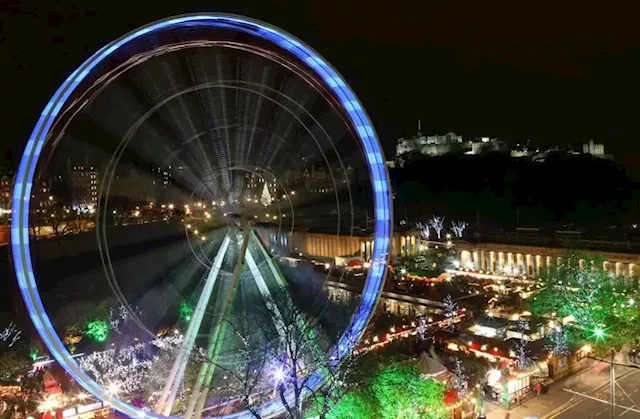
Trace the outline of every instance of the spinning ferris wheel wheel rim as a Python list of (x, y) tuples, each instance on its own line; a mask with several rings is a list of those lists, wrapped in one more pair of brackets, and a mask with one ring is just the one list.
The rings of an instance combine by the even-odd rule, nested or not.
[[(321, 79), (329, 90), (339, 102), (361, 145), (371, 179), (375, 210), (375, 242), (370, 270), (362, 292), (361, 302), (347, 328), (332, 352), (341, 360), (360, 338), (374, 310), (383, 286), (392, 232), (392, 212), (389, 179), (379, 139), (362, 105), (354, 93), (337, 71), (316, 52), (297, 38), (278, 28), (254, 19), (236, 15), (213, 13), (201, 13), (171, 17), (154, 22), (133, 31), (101, 48), (74, 71), (59, 87), (40, 115), (25, 148), (17, 171), (12, 198), (11, 248), (15, 272), (21, 293), (32, 322), (52, 355), (79, 384), (96, 397), (131, 417), (165, 417), (132, 406), (112, 395), (84, 372), (71, 357), (51, 323), (39, 294), (32, 262), (29, 241), (29, 210), (34, 174), (44, 145), (53, 123), (72, 94), (95, 67), (117, 50), (134, 40), (157, 31), (192, 25), (216, 27), (227, 27), (259, 37), (292, 54)], [(280, 402), (269, 402), (262, 406), (264, 413), (279, 411), (282, 407)], [(312, 381), (317, 385), (322, 384), (322, 376)]]

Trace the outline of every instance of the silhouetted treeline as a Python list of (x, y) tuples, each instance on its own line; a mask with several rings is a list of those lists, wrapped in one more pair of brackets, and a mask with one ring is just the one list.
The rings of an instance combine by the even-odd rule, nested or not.
[(450, 219), (460, 219), (475, 222), (479, 220), (483, 226), (541, 226), (555, 224), (576, 224), (582, 226), (605, 226), (637, 222), (639, 196), (637, 185), (629, 180), (624, 169), (615, 162), (586, 155), (572, 155), (561, 153), (550, 154), (544, 162), (534, 162), (495, 153), (477, 156), (457, 155), (420, 159), (391, 172), (395, 193), (395, 219), (408, 219), (409, 223), (424, 219), (434, 213), (443, 215)]

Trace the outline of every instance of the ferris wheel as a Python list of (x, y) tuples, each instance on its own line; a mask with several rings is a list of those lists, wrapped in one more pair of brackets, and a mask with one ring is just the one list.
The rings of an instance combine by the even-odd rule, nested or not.
[[(60, 86), (42, 112), (24, 150), (14, 186), (11, 246), (17, 280), (32, 322), (50, 353), (75, 381), (98, 400), (131, 417), (245, 417), (274, 415), (325, 384), (328, 376), (355, 348), (376, 306), (384, 281), (392, 233), (390, 187), (383, 153), (375, 131), (360, 101), (334, 68), (306, 44), (280, 29), (247, 17), (222, 14), (193, 14), (167, 18), (136, 29), (102, 48), (80, 65)], [(360, 281), (361, 295), (340, 313), (323, 292), (328, 282), (341, 282), (345, 276), (318, 270), (304, 250), (303, 232), (334, 237), (338, 242), (368, 224), (372, 213), (374, 246), (366, 275)], [(80, 320), (92, 323), (74, 341), (69, 324)], [(101, 335), (94, 331), (101, 315), (108, 320)], [(90, 356), (72, 358), (78, 344)], [(285, 347), (300, 352), (308, 354), (298, 361)], [(328, 260), (332, 253), (328, 251), (316, 259)], [(349, 255), (360, 249), (345, 248)]]

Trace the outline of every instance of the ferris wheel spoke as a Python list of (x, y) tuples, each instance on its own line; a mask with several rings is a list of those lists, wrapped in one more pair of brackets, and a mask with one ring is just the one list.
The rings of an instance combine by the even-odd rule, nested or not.
[[(284, 325), (284, 321), (281, 313), (271, 293), (263, 275), (250, 251), (246, 255), (247, 261), (247, 265), (250, 271), (265, 304), (275, 328), (280, 338), (281, 343), (283, 345), (286, 337), (283, 329)], [(265, 251), (262, 243), (258, 240), (254, 230), (252, 230), (251, 235), (256, 248)], [(278, 283), (278, 287), (280, 290), (284, 290), (284, 283)], [(278, 281), (279, 277), (277, 275), (273, 275), (274, 280)], [(266, 263), (269, 263), (268, 258)]]
[(238, 289), (239, 280), (245, 263), (250, 236), (250, 228), (246, 227), (242, 235), (242, 242), (237, 260), (232, 276), (231, 280), (226, 290), (219, 316), (208, 346), (207, 354), (207, 358), (202, 364), (198, 378), (189, 402), (186, 414), (186, 418), (190, 418), (193, 413), (195, 418), (200, 418), (207, 398), (219, 355), (222, 348), (223, 340), (227, 326), (227, 321), (233, 308), (233, 302)]
[(215, 258), (201, 294), (186, 332), (177, 357), (174, 362), (169, 376), (161, 397), (156, 407), (156, 412), (166, 415), (170, 415), (179, 387), (182, 382), (189, 357), (194, 346), (196, 337), (201, 325), (208, 304), (220, 271), (221, 266), (228, 248), (231, 241), (229, 234), (227, 234)]

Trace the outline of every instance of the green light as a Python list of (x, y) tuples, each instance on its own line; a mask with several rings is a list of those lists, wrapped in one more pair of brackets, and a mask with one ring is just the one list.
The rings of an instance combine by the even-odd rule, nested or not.
[(179, 309), (179, 318), (184, 321), (189, 322), (192, 318), (194, 311), (194, 309), (184, 300), (180, 302)]
[(98, 320), (94, 320), (87, 323), (86, 328), (86, 335), (98, 342), (104, 342), (108, 339), (109, 331), (109, 326), (106, 321)]
[(605, 331), (600, 327), (596, 327), (594, 330), (594, 335), (595, 335), (597, 339), (604, 339), (605, 335)]

